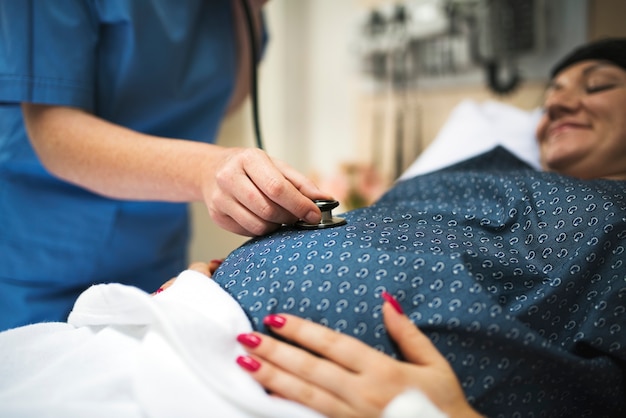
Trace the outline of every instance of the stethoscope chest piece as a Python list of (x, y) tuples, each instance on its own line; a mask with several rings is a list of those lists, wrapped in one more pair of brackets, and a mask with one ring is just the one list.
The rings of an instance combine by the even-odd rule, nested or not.
[(310, 230), (315, 229), (321, 229), (334, 227), (343, 225), (347, 223), (346, 219), (339, 217), (332, 216), (332, 209), (336, 208), (339, 204), (339, 202), (335, 200), (315, 200), (316, 205), (320, 208), (322, 217), (320, 222), (317, 224), (311, 224), (304, 221), (298, 221), (295, 225), (297, 228)]

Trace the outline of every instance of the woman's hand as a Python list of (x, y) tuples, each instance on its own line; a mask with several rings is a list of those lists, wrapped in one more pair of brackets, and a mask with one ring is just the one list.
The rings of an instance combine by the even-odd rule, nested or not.
[(270, 232), (285, 224), (293, 224), (301, 218), (310, 223), (319, 223), (322, 213), (312, 200), (317, 199), (328, 199), (332, 197), (321, 192), (312, 181), (285, 163), (271, 158), (263, 150), (240, 148), (224, 148), (220, 157), (207, 160), (207, 167), (204, 171), (207, 175), (203, 186), (205, 202), (211, 217), (216, 224), (225, 229), (238, 234), (250, 236), (259, 236)]
[[(208, 263), (202, 262), (194, 262), (186, 269), (197, 271), (209, 277), (215, 272), (222, 262), (222, 260), (212, 260)], [(160, 286), (158, 290), (152, 293), (152, 295), (158, 294), (166, 289), (172, 285), (175, 281), (176, 277), (169, 280)]]
[(421, 391), (440, 409), (452, 417), (468, 417), (481, 416), (467, 403), (462, 389), (451, 367), (428, 338), (403, 315), (397, 302), (390, 295), (384, 294), (387, 301), (383, 307), (384, 321), (389, 334), (398, 345), (408, 362), (398, 361), (378, 351), (355, 339), (309, 321), (290, 315), (269, 315), (264, 321), (275, 333), (315, 354), (259, 333), (242, 334), (237, 339), (251, 355), (239, 357), (237, 361), (256, 380), (274, 395), (296, 401), (330, 417), (378, 417), (389, 402), (408, 388), (415, 388)]

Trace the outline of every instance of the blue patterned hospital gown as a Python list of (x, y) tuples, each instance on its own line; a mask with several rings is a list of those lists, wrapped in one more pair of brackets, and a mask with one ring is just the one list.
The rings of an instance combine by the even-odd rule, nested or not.
[(552, 173), (534, 171), (503, 149), (499, 149), (440, 171), (398, 183), (373, 206), (346, 213), (347, 226), (321, 230), (303, 231), (286, 228), (268, 236), (248, 241), (224, 261), (214, 278), (238, 300), (257, 328), (265, 333), (261, 320), (269, 313), (286, 312), (308, 318), (355, 337), (391, 355), (402, 357), (382, 326), (380, 293), (385, 290), (396, 296), (406, 313), (432, 340), (454, 368), (468, 398), (477, 410), (491, 417), (626, 416), (626, 182), (602, 180), (582, 181)]

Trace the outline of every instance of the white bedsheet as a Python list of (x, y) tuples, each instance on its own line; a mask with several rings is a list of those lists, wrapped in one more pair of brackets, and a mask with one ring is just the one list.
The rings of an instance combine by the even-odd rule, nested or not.
[[(212, 280), (195, 271), (184, 271), (172, 287), (154, 297), (136, 288), (119, 284), (96, 285), (84, 292), (77, 300), (67, 323), (43, 323), (18, 328), (0, 333), (0, 417), (126, 418), (145, 417), (163, 418), (182, 417), (320, 417), (314, 411), (292, 402), (268, 396), (262, 388), (234, 362), (237, 355), (244, 353), (236, 341), (237, 334), (251, 330), (251, 325), (238, 304)], [(418, 413), (422, 417), (442, 417), (436, 408), (420, 393), (413, 392), (410, 397), (401, 397), (385, 412), (387, 417), (408, 417)]]

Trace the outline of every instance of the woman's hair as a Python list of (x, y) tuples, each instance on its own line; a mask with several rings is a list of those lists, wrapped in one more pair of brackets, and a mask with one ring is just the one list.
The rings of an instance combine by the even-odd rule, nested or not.
[(581, 61), (588, 60), (601, 60), (610, 62), (626, 70), (626, 38), (607, 38), (582, 45), (578, 47), (559, 61), (552, 69), (550, 75), (552, 79), (561, 71), (570, 66)]

